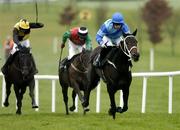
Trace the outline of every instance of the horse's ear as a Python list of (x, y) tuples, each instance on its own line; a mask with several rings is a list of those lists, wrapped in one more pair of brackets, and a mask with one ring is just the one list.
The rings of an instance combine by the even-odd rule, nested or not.
[(132, 34), (134, 36), (136, 36), (137, 32), (137, 28)]

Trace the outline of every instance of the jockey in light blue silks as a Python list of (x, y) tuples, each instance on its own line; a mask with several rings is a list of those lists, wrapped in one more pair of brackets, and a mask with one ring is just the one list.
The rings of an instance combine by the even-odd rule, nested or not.
[(101, 67), (102, 66), (101, 62), (104, 58), (106, 54), (103, 52), (104, 48), (107, 48), (107, 46), (119, 46), (119, 44), (122, 39), (122, 34), (125, 33), (125, 34), (130, 33), (129, 27), (128, 26), (124, 21), (124, 19), (121, 13), (116, 12), (116, 13), (113, 14), (112, 19), (109, 19), (102, 24), (96, 35), (96, 40), (98, 43), (102, 48), (102, 49), (99, 55), (96, 60), (93, 64), (97, 67)]

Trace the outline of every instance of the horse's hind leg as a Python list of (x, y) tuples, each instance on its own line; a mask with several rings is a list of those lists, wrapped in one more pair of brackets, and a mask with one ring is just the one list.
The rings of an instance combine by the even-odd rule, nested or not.
[(11, 92), (11, 90), (10, 89), (12, 84), (7, 82), (6, 85), (6, 96), (5, 100), (3, 104), (6, 108), (7, 107), (9, 106), (9, 102), (8, 99), (9, 101), (9, 96)]
[(128, 103), (129, 91), (129, 87), (127, 86), (123, 88), (125, 88), (126, 89), (122, 89), (123, 95), (123, 99), (124, 105), (121, 112), (120, 110), (120, 113), (126, 112), (128, 109)]
[(76, 107), (75, 106), (75, 101), (76, 93), (73, 89), (72, 94), (73, 104), (70, 108), (70, 111), (74, 111)]
[(68, 107), (68, 93), (67, 95), (68, 91), (68, 86), (64, 85), (61, 85), (62, 87), (63, 99), (65, 104), (66, 114), (67, 116), (69, 114)]
[(38, 108), (38, 105), (36, 103), (34, 93), (35, 82), (36, 81), (32, 80), (29, 85), (29, 94), (31, 98), (32, 102), (32, 108)]

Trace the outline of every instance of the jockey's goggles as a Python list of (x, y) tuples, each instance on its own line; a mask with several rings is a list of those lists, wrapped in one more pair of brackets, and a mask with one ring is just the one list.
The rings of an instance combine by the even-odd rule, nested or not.
[(113, 26), (120, 27), (123, 25), (119, 23), (113, 23)]

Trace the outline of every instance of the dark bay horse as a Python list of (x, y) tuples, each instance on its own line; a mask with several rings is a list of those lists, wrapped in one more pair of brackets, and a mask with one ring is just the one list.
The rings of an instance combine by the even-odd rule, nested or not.
[(13, 63), (9, 66), (8, 70), (8, 74), (5, 76), (6, 86), (6, 96), (4, 104), (5, 107), (9, 106), (9, 101), (8, 103), (9, 96), (11, 92), (11, 87), (12, 83), (14, 85), (14, 89), (17, 101), (17, 109), (16, 114), (21, 114), (21, 110), (22, 104), (23, 94), (25, 93), (27, 85), (28, 87), (29, 85), (30, 92), (30, 96), (32, 100), (32, 107), (34, 108), (38, 108), (38, 107), (35, 102), (34, 95), (34, 89), (35, 83), (33, 69), (32, 57), (30, 52), (30, 48), (23, 47), (23, 48), (16, 52), (14, 55)]
[[(66, 70), (62, 70), (60, 67), (60, 66), (63, 61), (60, 63), (59, 68), (59, 81), (62, 88), (63, 98), (65, 104), (66, 114), (69, 114), (68, 107), (68, 87), (69, 85), (72, 89), (73, 88), (72, 94), (73, 104), (70, 108), (70, 111), (74, 111), (75, 109), (75, 100), (76, 94), (77, 94), (82, 104), (84, 102), (83, 93), (82, 95), (81, 90), (84, 91), (86, 86), (87, 86), (87, 67), (89, 62), (90, 56), (91, 51), (85, 50), (82, 51), (82, 52), (72, 57), (69, 62), (69, 66), (68, 64)], [(91, 89), (93, 89), (92, 87)]]
[[(119, 46), (113, 47), (103, 48), (104, 49), (110, 50), (107, 56), (106, 57), (106, 61), (104, 65), (100, 68), (98, 68), (93, 65), (93, 61), (95, 61), (99, 53), (102, 48), (98, 46), (92, 53), (92, 58), (91, 62), (88, 67), (88, 79), (89, 83), (85, 92), (85, 102), (83, 103), (83, 107), (87, 107), (89, 104), (89, 99), (91, 87), (93, 87), (94, 83), (97, 79), (102, 78), (106, 84), (107, 85), (107, 89), (110, 99), (110, 105), (109, 114), (113, 116), (114, 120), (116, 112), (118, 112), (122, 113), (128, 110), (128, 104), (129, 88), (132, 80), (132, 76), (131, 71), (132, 64), (131, 60), (138, 61), (139, 59), (139, 51), (137, 45), (137, 41), (135, 37), (137, 30), (130, 34), (123, 34), (124, 38), (122, 42), (121, 41)], [(124, 104), (123, 108), (120, 107), (116, 107), (115, 97), (115, 93), (119, 90), (122, 90), (123, 94), (123, 100)]]

